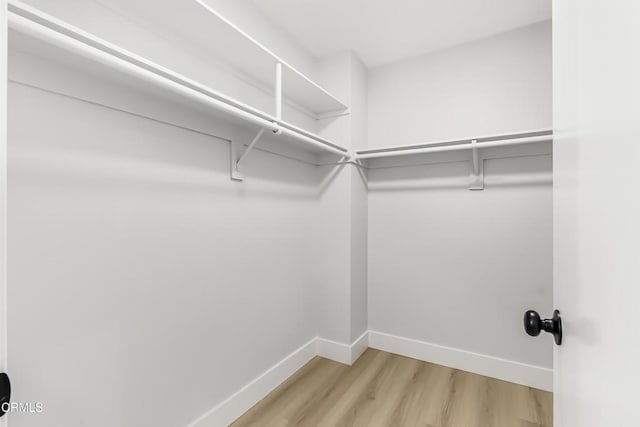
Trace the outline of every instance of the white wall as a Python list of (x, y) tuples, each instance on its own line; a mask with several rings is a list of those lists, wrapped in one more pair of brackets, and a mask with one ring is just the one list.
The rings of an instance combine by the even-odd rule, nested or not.
[[(369, 170), (369, 327), (373, 330), (517, 362), (546, 367), (552, 366), (552, 341), (547, 335), (534, 339), (523, 334), (522, 319), (524, 311), (531, 308), (550, 316), (552, 308), (552, 205), (551, 156), (548, 147), (538, 145), (533, 147), (484, 150), (485, 191), (469, 191), (470, 154), (453, 153), (412, 158), (415, 166)], [(519, 30), (371, 71), (369, 78), (369, 142), (375, 146), (551, 127), (551, 51), (549, 22)], [(406, 159), (373, 163), (374, 168), (404, 163)]]
[[(319, 324), (321, 337), (350, 345), (367, 330), (368, 319), (367, 306), (367, 199), (366, 182), (360, 170), (352, 165), (341, 165), (337, 167), (327, 158), (328, 165), (320, 168), (332, 180), (322, 197), (323, 247), (332, 248), (322, 255), (325, 259), (321, 297), (319, 301)], [(323, 120), (318, 123), (319, 132), (326, 137), (346, 141), (349, 148), (365, 147), (367, 131), (367, 70), (354, 52), (344, 51), (319, 61), (317, 74), (320, 82), (329, 90), (351, 105), (351, 114), (345, 117)]]
[[(10, 150), (9, 229), (10, 276), (9, 347), (16, 400), (46, 402), (44, 415), (16, 417), (12, 425), (172, 426), (188, 424), (317, 334), (314, 306), (318, 248), (308, 243), (317, 241), (317, 201), (321, 180), (315, 167), (257, 151), (247, 162), (247, 181), (239, 184), (229, 181), (228, 144), (213, 138), (12, 83), (9, 101)], [(234, 137), (249, 137), (248, 132), (219, 126), (218, 130)]]
[(524, 310), (534, 309), (547, 314), (552, 311), (552, 220), (551, 157), (547, 155), (525, 158), (485, 160), (485, 191), (467, 191), (469, 164), (463, 161), (447, 164), (369, 171), (369, 326), (373, 330), (537, 366), (551, 367), (551, 340), (546, 335), (534, 340), (523, 333), (522, 320)]
[[(351, 333), (350, 342), (354, 341), (368, 329), (368, 199), (366, 179), (366, 172), (362, 169), (350, 165), (351, 215), (351, 261), (352, 265), (351, 276)], [(359, 58), (355, 55), (351, 55), (350, 64), (351, 95), (350, 99), (351, 115), (350, 115), (352, 148), (365, 148), (367, 143), (367, 137), (368, 113), (367, 109), (368, 91), (367, 87), (368, 79), (368, 72)]]
[[(11, 60), (9, 108), (10, 148), (9, 230), (10, 274), (9, 348), (15, 400), (45, 402), (44, 415), (13, 415), (12, 426), (90, 425), (97, 426), (186, 426), (318, 334), (317, 302), (323, 255), (331, 250), (318, 243), (323, 221), (318, 209), (329, 171), (305, 163), (255, 150), (245, 164), (246, 180), (240, 184), (229, 180), (229, 143), (202, 133), (248, 142), (256, 129), (241, 127), (126, 87), (120, 87), (35, 58), (13, 53)], [(180, 45), (165, 44), (125, 20), (109, 27), (97, 9), (86, 22), (138, 47), (140, 52), (172, 61), (185, 71), (207, 73), (187, 49), (180, 54)], [(74, 8), (70, 1), (58, 3), (69, 17), (82, 18), (83, 8)], [(223, 75), (219, 81), (207, 75), (214, 87), (242, 87)], [(304, 152), (278, 147), (295, 158), (313, 160)], [(258, 104), (263, 96), (247, 87), (247, 95)], [(152, 117), (148, 119), (113, 110), (118, 108)], [(157, 122), (162, 119), (195, 131)]]
[(547, 21), (496, 36), (370, 70), (369, 83), (369, 147), (408, 144), (462, 137), (469, 137), (551, 127), (551, 24)]

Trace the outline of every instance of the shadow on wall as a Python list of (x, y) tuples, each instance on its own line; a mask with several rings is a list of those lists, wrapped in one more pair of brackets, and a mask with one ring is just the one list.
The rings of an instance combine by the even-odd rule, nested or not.
[[(416, 191), (452, 189), (468, 189), (471, 179), (471, 161), (469, 153), (440, 153), (402, 158), (379, 160), (371, 162), (367, 171), (369, 192)], [(547, 186), (552, 184), (551, 156), (550, 146), (542, 144), (537, 144), (519, 152), (503, 148), (488, 149), (481, 153), (483, 165), (485, 190), (500, 187), (539, 186)]]
[[(48, 91), (13, 83), (9, 84), (9, 214), (10, 292), (9, 331), (15, 382), (22, 385), (21, 390), (36, 390), (48, 409), (39, 420), (39, 425), (184, 425), (236, 391), (317, 333), (316, 311), (321, 253), (328, 252), (319, 242), (326, 233), (319, 213), (325, 204), (316, 202), (341, 168), (321, 167), (257, 150), (247, 158), (244, 183), (230, 180), (230, 147), (227, 141)], [(256, 130), (214, 121), (205, 114), (157, 104), (152, 111), (162, 119), (241, 141), (254, 135)], [(170, 413), (160, 411), (166, 390), (181, 390)], [(160, 375), (170, 366), (180, 366), (179, 375)], [(117, 405), (117, 420), (102, 416)], [(79, 402), (71, 415), (67, 410), (69, 401)], [(116, 398), (107, 401), (99, 397), (106, 392)], [(34, 425), (29, 420), (15, 425)]]
[[(242, 182), (230, 181), (230, 139), (250, 141), (255, 130), (237, 127), (205, 115), (198, 111), (181, 111), (206, 123), (203, 127), (217, 129), (215, 134), (174, 125), (101, 105), (17, 83), (11, 83), (9, 87), (13, 104), (23, 103), (27, 111), (31, 102), (37, 102), (41, 108), (32, 110), (32, 120), (42, 128), (56, 129), (55, 135), (45, 141), (28, 133), (35, 128), (23, 127), (14, 133), (12, 144), (12, 166), (26, 169), (36, 177), (53, 173), (73, 188), (81, 177), (83, 184), (99, 192), (128, 190), (137, 194), (142, 186), (146, 193), (160, 192), (165, 195), (169, 192), (181, 193), (185, 197), (190, 193), (210, 194), (221, 192), (272, 198), (304, 198), (317, 199), (324, 193), (345, 165), (337, 164), (341, 158), (330, 159), (331, 167), (317, 167), (317, 155), (281, 141), (273, 144), (274, 136), (265, 137), (248, 157), (243, 165), (246, 179)], [(50, 115), (45, 112), (62, 108), (71, 113), (63, 115)], [(91, 119), (100, 113), (101, 120)]]

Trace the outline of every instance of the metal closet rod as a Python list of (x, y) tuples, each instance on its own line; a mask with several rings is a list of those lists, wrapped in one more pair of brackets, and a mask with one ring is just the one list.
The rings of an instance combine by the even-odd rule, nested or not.
[(548, 130), (544, 131), (536, 131), (507, 135), (503, 135), (492, 137), (470, 138), (468, 142), (451, 145), (443, 145), (423, 147), (425, 145), (429, 145), (444, 144), (454, 142), (459, 142), (462, 140), (454, 141), (449, 141), (435, 142), (413, 146), (409, 146), (399, 147), (395, 149), (391, 148), (387, 148), (376, 150), (362, 150), (355, 153), (355, 159), (366, 159), (394, 157), (430, 153), (480, 149), (485, 148), (507, 146), (524, 144), (548, 141), (552, 141), (553, 137), (552, 131)]
[(155, 72), (83, 42), (67, 34), (63, 34), (43, 24), (24, 17), (10, 10), (8, 14), (9, 20), (9, 27), (14, 30), (50, 44), (118, 71), (135, 77), (178, 95), (186, 97), (194, 101), (248, 122), (279, 135), (283, 134), (302, 142), (341, 156), (348, 156), (348, 150), (338, 147), (308, 133), (304, 134), (241, 109), (231, 104), (207, 95)]

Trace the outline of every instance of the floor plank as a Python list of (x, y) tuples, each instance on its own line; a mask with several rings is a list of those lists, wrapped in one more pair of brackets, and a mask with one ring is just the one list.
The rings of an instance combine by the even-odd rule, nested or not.
[(287, 427), (291, 426), (312, 427), (320, 426), (341, 427), (552, 427), (553, 405), (551, 393), (372, 349), (368, 349), (352, 367), (318, 357), (314, 359), (232, 424), (233, 427)]

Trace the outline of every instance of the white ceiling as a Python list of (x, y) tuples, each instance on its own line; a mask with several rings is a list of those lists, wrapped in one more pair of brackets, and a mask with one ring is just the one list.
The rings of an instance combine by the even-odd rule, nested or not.
[(353, 49), (369, 67), (374, 67), (528, 25), (551, 18), (551, 0), (251, 0), (276, 23), (281, 26), (303, 46), (316, 56), (321, 57), (347, 49)]

